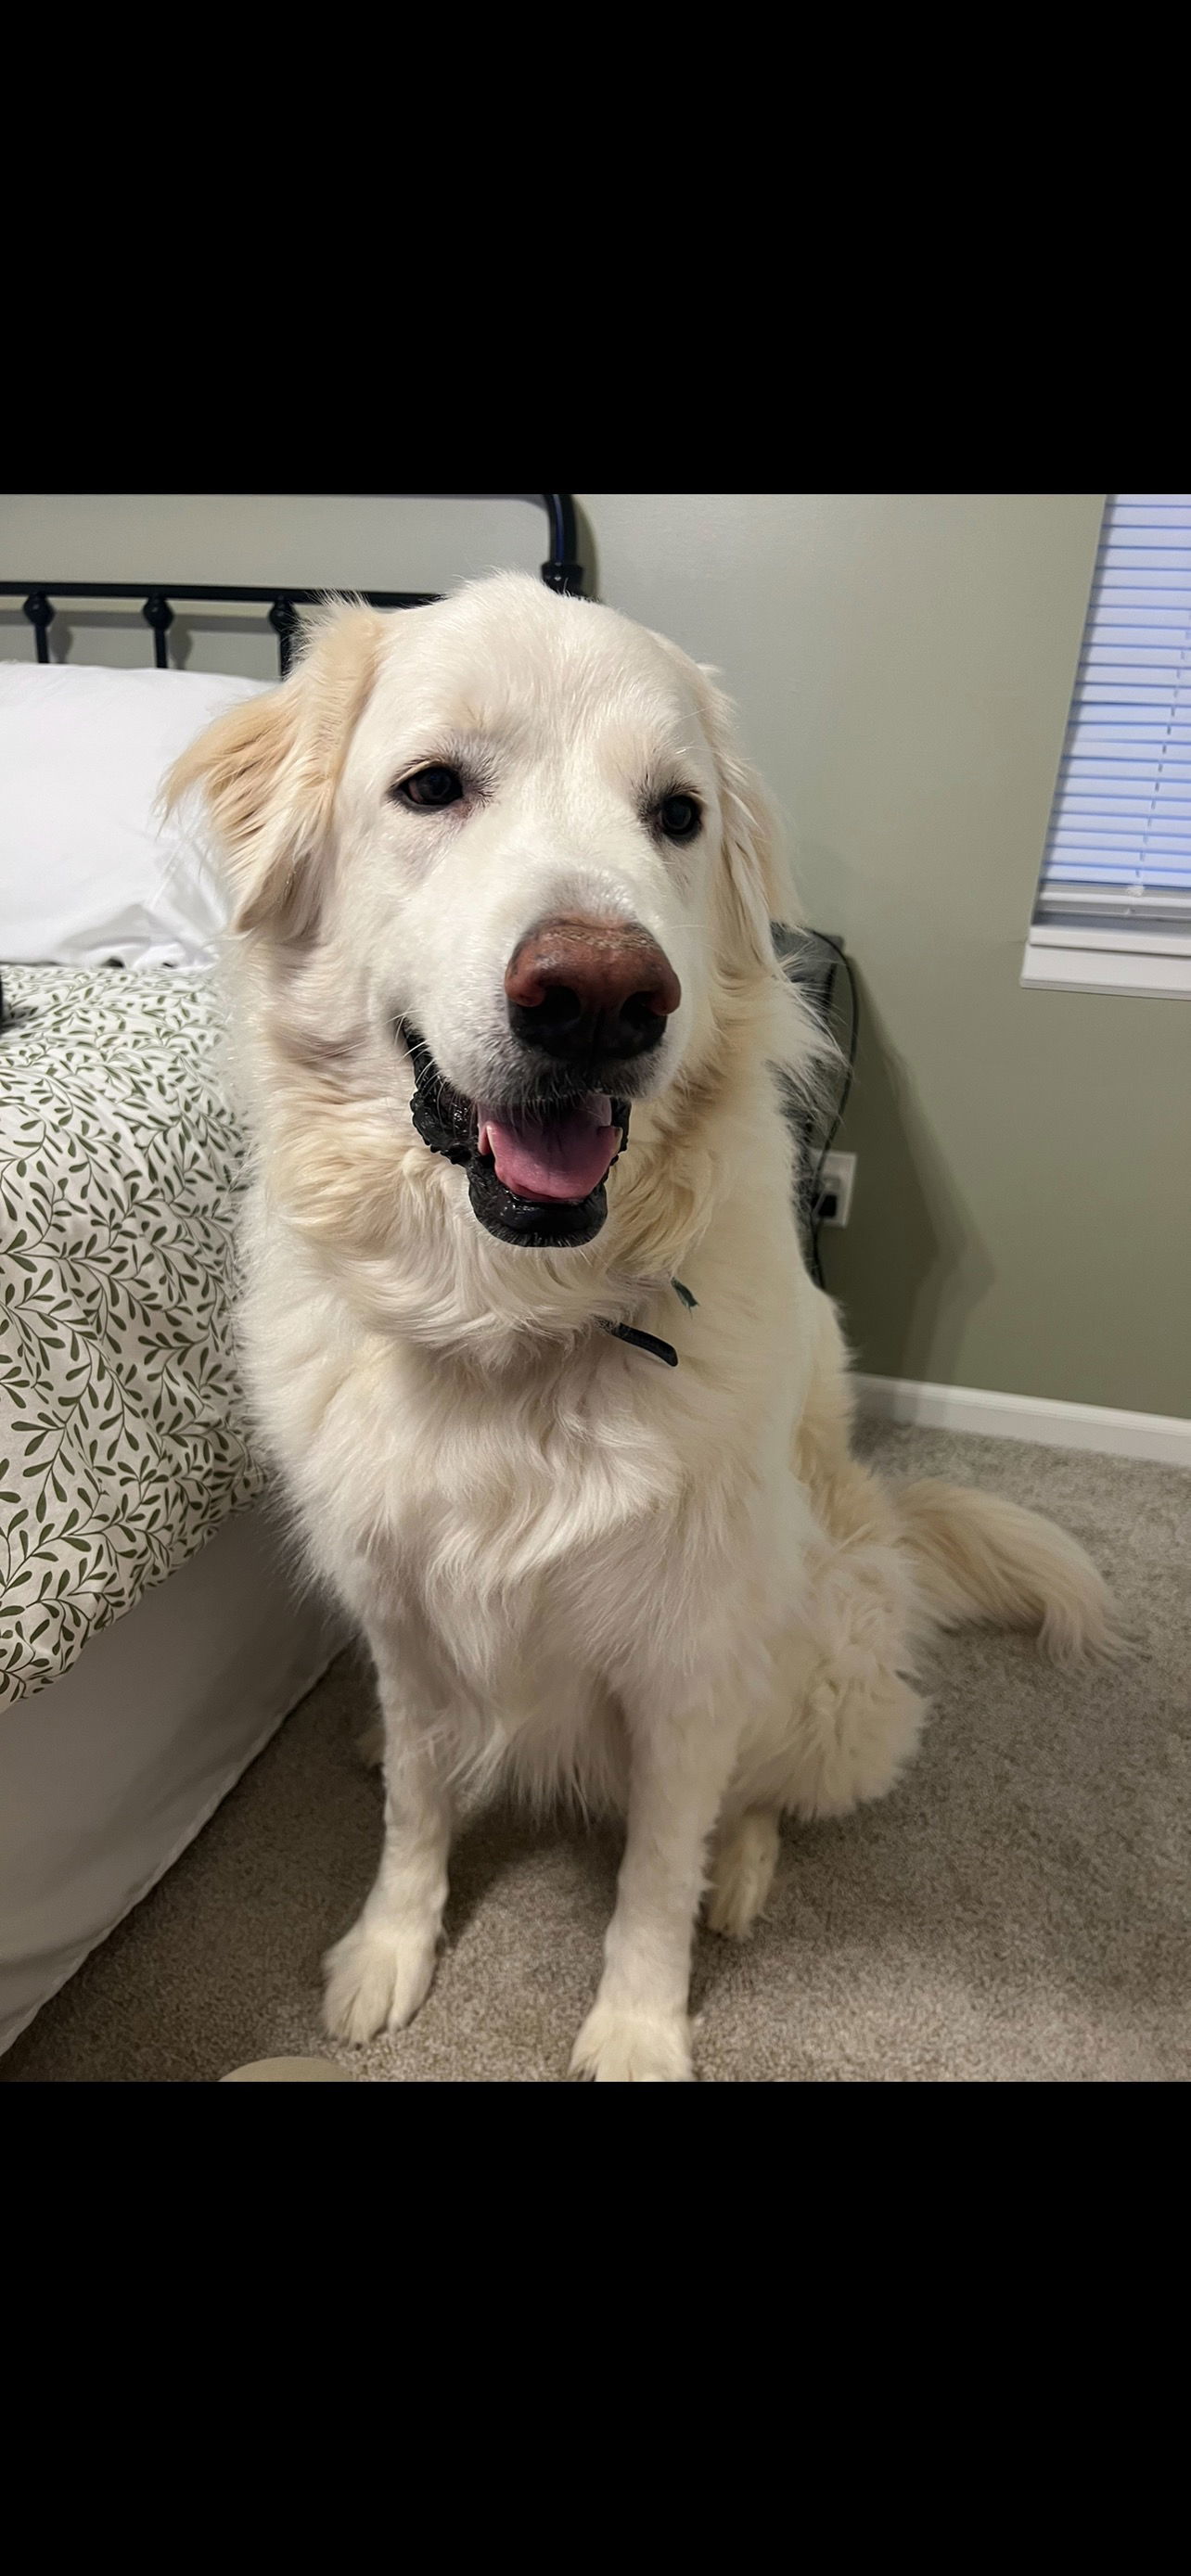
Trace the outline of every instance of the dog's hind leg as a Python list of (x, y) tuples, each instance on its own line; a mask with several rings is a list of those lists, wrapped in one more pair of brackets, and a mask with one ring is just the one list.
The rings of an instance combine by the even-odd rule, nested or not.
[(362, 2043), (383, 2029), (400, 2030), (414, 2017), (431, 1985), (446, 1898), (451, 1805), (442, 1750), (433, 1733), (434, 1697), (432, 1677), (420, 1667), (413, 1638), (404, 1631), (398, 1636), (372, 1634), (385, 1736), (385, 1837), (378, 1877), (356, 1924), (325, 1956), (324, 2021), (330, 2035)]
[(730, 1937), (743, 1938), (749, 1933), (767, 1900), (779, 1852), (779, 1817), (774, 1810), (757, 1806), (735, 1815), (718, 1833), (713, 1851), (705, 1917), (709, 1929)]

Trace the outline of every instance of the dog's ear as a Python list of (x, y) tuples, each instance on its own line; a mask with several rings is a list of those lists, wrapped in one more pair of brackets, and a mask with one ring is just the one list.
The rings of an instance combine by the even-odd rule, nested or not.
[(200, 735), (173, 767), (162, 790), (166, 811), (194, 790), (204, 802), (232, 896), (231, 929), (239, 933), (267, 929), (280, 938), (299, 939), (312, 924), (317, 910), (317, 860), (327, 844), (335, 793), (349, 739), (371, 687), (387, 622), (380, 613), (361, 606), (338, 606), (307, 627), (303, 657), (279, 689), (235, 707)]
[(707, 666), (699, 666), (705, 692), (704, 723), (716, 762), (723, 824), (725, 886), (731, 944), (749, 967), (771, 971), (775, 960), (770, 923), (796, 924), (798, 913), (797, 898), (776, 815), (759, 776), (745, 757), (739, 743), (734, 705), (716, 684), (716, 673)]

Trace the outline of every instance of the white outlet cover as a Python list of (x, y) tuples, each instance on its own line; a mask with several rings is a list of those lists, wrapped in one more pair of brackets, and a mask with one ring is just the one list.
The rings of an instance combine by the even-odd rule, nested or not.
[(849, 1220), (854, 1187), (857, 1158), (855, 1154), (831, 1152), (825, 1157), (819, 1180), (819, 1188), (822, 1193), (834, 1193), (837, 1202), (835, 1214), (822, 1219), (825, 1225), (846, 1226)]

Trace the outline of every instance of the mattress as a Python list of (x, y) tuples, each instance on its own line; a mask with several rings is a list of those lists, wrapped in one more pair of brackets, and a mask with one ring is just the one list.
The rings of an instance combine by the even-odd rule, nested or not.
[(316, 1682), (343, 1641), (342, 1621), (291, 1582), (283, 1545), (259, 1504), (228, 1518), (208, 1544), (125, 1616), (96, 1635), (62, 1678), (0, 1716), (0, 2053), (89, 1953), (169, 1868), (305, 1692)]
[(252, 1446), (233, 1333), (234, 1240), (245, 1147), (226, 1080), (224, 999), (209, 971), (6, 968), (0, 1055), (0, 2050), (166, 1869), (330, 1659), (342, 1637), (339, 1621), (293, 1582), (263, 1501), (265, 1474)]

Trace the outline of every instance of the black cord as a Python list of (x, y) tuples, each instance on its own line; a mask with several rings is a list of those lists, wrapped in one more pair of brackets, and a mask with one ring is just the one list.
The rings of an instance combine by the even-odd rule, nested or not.
[(825, 1286), (819, 1252), (819, 1237), (822, 1221), (817, 1215), (824, 1164), (840, 1128), (851, 1092), (857, 1055), (859, 1028), (859, 1004), (856, 980), (850, 959), (840, 942), (825, 933), (816, 933), (817, 938), (833, 950), (843, 967), (848, 985), (850, 1022), (848, 1046), (843, 1080), (831, 1123), (818, 1155), (808, 1201), (811, 1267), (815, 1282), (821, 1287)]

